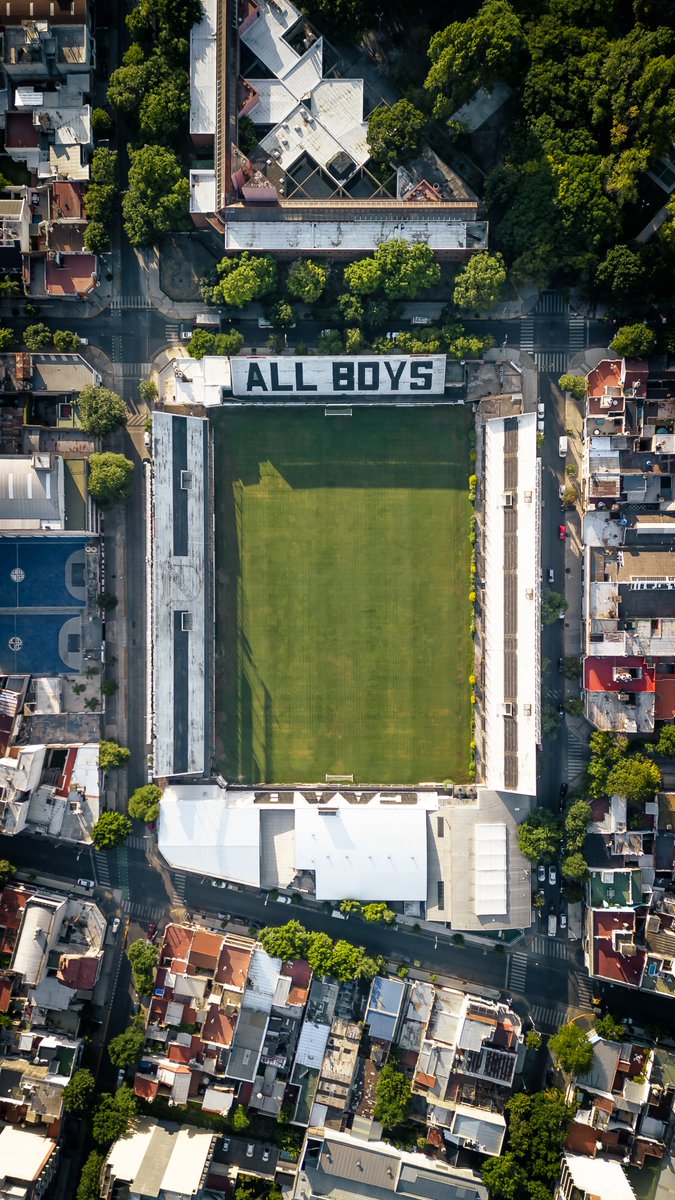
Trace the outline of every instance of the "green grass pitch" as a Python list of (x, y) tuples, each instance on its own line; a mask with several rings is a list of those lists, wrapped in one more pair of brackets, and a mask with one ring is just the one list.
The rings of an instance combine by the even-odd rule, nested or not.
[(469, 540), (470, 413), (461, 408), (354, 409), (352, 417), (325, 417), (321, 411), (274, 409), (215, 413), (216, 594), (216, 762), (227, 779), (251, 784), (323, 782), (326, 774), (353, 775), (357, 784), (412, 784), (432, 780), (466, 780), (469, 757), (471, 670)]

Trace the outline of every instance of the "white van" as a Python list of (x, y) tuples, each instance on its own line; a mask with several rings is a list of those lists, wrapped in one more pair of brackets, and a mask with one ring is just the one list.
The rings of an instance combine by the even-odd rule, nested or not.
[(559, 456), (564, 459), (567, 455), (568, 449), (568, 439), (566, 435), (559, 436)]
[(549, 937), (555, 937), (557, 932), (557, 918), (556, 914), (552, 913), (548, 915), (548, 925), (547, 932)]

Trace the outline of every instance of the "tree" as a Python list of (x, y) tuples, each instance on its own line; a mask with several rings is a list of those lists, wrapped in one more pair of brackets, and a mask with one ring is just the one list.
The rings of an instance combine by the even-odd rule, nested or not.
[(647, 358), (653, 353), (656, 343), (656, 336), (646, 324), (640, 322), (619, 328), (610, 345), (616, 354), (624, 358)]
[(537, 1050), (541, 1048), (542, 1044), (542, 1036), (535, 1030), (530, 1030), (526, 1037), (526, 1045), (527, 1049), (532, 1049)]
[(5, 858), (0, 859), (0, 889), (4, 888), (14, 877), (16, 873), (16, 868)]
[(135, 790), (129, 800), (128, 811), (131, 817), (142, 820), (147, 823), (158, 820), (159, 812), (159, 804), (162, 794), (162, 789), (154, 784), (146, 784)]
[(9, 328), (0, 328), (0, 352), (4, 352), (10, 349), (15, 340), (15, 334), (13, 330)]
[[(158, 399), (158, 391), (157, 384), (150, 379), (140, 381), (139, 386), (139, 395), (141, 400), (145, 405), (150, 406), (154, 405)], [(148, 418), (149, 423), (147, 428), (147, 432), (151, 432), (152, 426), (151, 418)]]
[(494, 345), (494, 338), (490, 335), (467, 334), (462, 323), (455, 323), (442, 327), (442, 335), (445, 342), (448, 356), (457, 360), (482, 358), (485, 351)]
[(366, 921), (371, 922), (375, 922), (384, 921), (390, 924), (395, 918), (395, 913), (383, 902), (371, 902), (362, 906), (362, 914)]
[(564, 878), (578, 882), (584, 881), (589, 876), (589, 868), (581, 852), (575, 851), (564, 858), (561, 865), (561, 871)]
[(564, 827), (565, 839), (568, 850), (579, 850), (583, 845), (591, 819), (592, 813), (590, 803), (580, 798), (570, 806), (565, 816)]
[(626, 1030), (625, 1026), (608, 1013), (605, 1016), (596, 1018), (595, 1025), (596, 1032), (604, 1039), (614, 1041), (621, 1042), (625, 1036)]
[(513, 1096), (506, 1106), (509, 1119), (507, 1153), (488, 1161), (482, 1171), (483, 1178), (495, 1200), (547, 1200), (552, 1194), (554, 1185), (559, 1175), (561, 1151), (572, 1112), (561, 1092), (553, 1088), (545, 1092), (530, 1094), (521, 1093)]
[(259, 935), (259, 939), (265, 950), (271, 957), (278, 957), (284, 962), (290, 962), (305, 957), (309, 944), (310, 934), (297, 920), (291, 919), (285, 926), (264, 928)]
[(84, 232), (83, 241), (85, 247), (89, 253), (99, 256), (108, 252), (110, 248), (110, 234), (104, 223), (100, 221), (90, 221)]
[(617, 312), (634, 311), (636, 302), (644, 293), (647, 282), (647, 270), (640, 255), (625, 245), (618, 244), (610, 247), (595, 273), (595, 285), (600, 295), (608, 299), (613, 310)]
[(91, 1072), (86, 1069), (78, 1069), (63, 1090), (63, 1104), (67, 1112), (78, 1114), (84, 1114), (90, 1111), (96, 1088), (96, 1082)]
[(105, 186), (116, 186), (118, 156), (117, 151), (102, 147), (98, 147), (93, 154), (90, 167), (90, 178), (92, 183)]
[(320, 298), (324, 291), (328, 280), (329, 272), (328, 266), (310, 259), (298, 260), (292, 264), (289, 270), (287, 282), (287, 290), (291, 296), (308, 304), (313, 304)]
[(489, 90), (499, 80), (515, 80), (525, 60), (527, 44), (520, 20), (507, 0), (485, 0), (475, 17), (463, 22), (456, 21), (432, 37), (429, 50), (432, 65), (425, 82), (425, 87), (434, 95), (447, 99), (448, 103), (440, 112), (451, 112), (465, 101), (482, 85)]
[(286, 300), (282, 298), (266, 308), (266, 316), (275, 327), (281, 329), (287, 329), (292, 327), (295, 323), (295, 311), (292, 305)]
[(364, 318), (364, 305), (359, 296), (347, 292), (338, 295), (338, 304), (344, 320), (348, 325), (360, 325)]
[(558, 383), (561, 390), (569, 393), (576, 401), (583, 402), (587, 396), (588, 386), (587, 380), (583, 377), (572, 374), (566, 373), (559, 377)]
[(128, 1066), (138, 1062), (141, 1057), (145, 1040), (145, 1035), (142, 1016), (141, 1014), (121, 1033), (109, 1041), (108, 1051), (111, 1062), (118, 1067)]
[(387, 1064), (381, 1070), (376, 1086), (374, 1116), (376, 1120), (380, 1121), (385, 1129), (392, 1129), (401, 1124), (406, 1120), (412, 1104), (412, 1096), (410, 1083), (402, 1073), (396, 1070), (393, 1065)]
[(140, 996), (148, 995), (152, 990), (154, 979), (154, 971), (159, 955), (159, 949), (152, 943), (138, 938), (129, 948), (127, 953), (131, 966), (134, 985)]
[(628, 745), (628, 739), (622, 735), (617, 736), (607, 731), (595, 731), (591, 736), (589, 743), (591, 758), (587, 771), (587, 784), (589, 795), (593, 798), (597, 798), (607, 795), (607, 780), (613, 765), (625, 755)]
[(73, 353), (79, 351), (82, 344), (79, 335), (71, 331), (59, 330), (54, 333), (53, 340), (55, 349), (60, 353)]
[(132, 1090), (127, 1087), (121, 1087), (114, 1098), (111, 1094), (102, 1094), (95, 1110), (92, 1122), (92, 1135), (94, 1140), (98, 1145), (105, 1146), (119, 1139), (127, 1131), (136, 1111), (136, 1104)]
[(132, 832), (132, 823), (126, 815), (118, 812), (102, 812), (92, 829), (92, 841), (97, 851), (114, 849), (124, 841)]
[(574, 507), (578, 498), (578, 494), (574, 485), (567, 483), (563, 490), (562, 503), (566, 509), (570, 509)]
[(498, 1200), (522, 1200), (527, 1194), (528, 1173), (516, 1160), (514, 1155), (507, 1153), (497, 1157), (493, 1157), (485, 1162), (481, 1169), (483, 1183), (487, 1185), (490, 1196)]
[(123, 455), (107, 452), (98, 454), (92, 454), (89, 459), (89, 468), (88, 489), (91, 496), (104, 511), (128, 500), (132, 492), (131, 476), (135, 465)]
[(345, 30), (349, 30), (351, 38), (356, 39), (367, 28), (370, 10), (365, 0), (303, 0), (299, 7), (324, 33), (343, 38)]
[(344, 270), (344, 280), (351, 293), (357, 296), (371, 295), (382, 286), (382, 272), (380, 263), (373, 258), (363, 258), (350, 263)]
[(180, 142), (181, 136), (185, 136), (190, 109), (190, 93), (188, 76), (185, 71), (178, 70), (158, 88), (147, 93), (141, 103), (138, 114), (141, 135), (147, 144), (172, 146)]
[(256, 255), (245, 252), (238, 256), (231, 258), (223, 258), (217, 267), (217, 272), (223, 278), (213, 287), (213, 302), (226, 304), (234, 308), (240, 308), (275, 291), (277, 286), (277, 267), (275, 259), (270, 254)]
[(104, 1162), (104, 1156), (97, 1151), (92, 1151), (87, 1158), (83, 1166), (76, 1195), (76, 1200), (100, 1200), (100, 1178)]
[(113, 740), (104, 740), (99, 743), (99, 768), (106, 773), (112, 770), (120, 768), (124, 763), (128, 761), (131, 755), (131, 751), (126, 747)]
[(426, 116), (408, 100), (402, 98), (390, 107), (382, 105), (371, 114), (368, 125), (367, 139), (371, 153), (375, 159), (382, 162), (404, 160), (414, 157), (422, 148), (426, 126)]
[(574, 1023), (570, 1023), (562, 1026), (549, 1042), (550, 1049), (561, 1068), (567, 1073), (577, 1076), (587, 1074), (590, 1070), (594, 1060), (594, 1050), (587, 1034), (580, 1026)]
[(317, 347), (319, 354), (331, 356), (339, 355), (344, 353), (344, 345), (342, 336), (339, 331), (335, 329), (322, 331), (317, 340)]
[(541, 616), (544, 624), (553, 624), (563, 614), (567, 611), (569, 604), (563, 595), (547, 589), (542, 598), (541, 607)]
[(115, 184), (99, 185), (92, 184), (87, 188), (86, 199), (86, 210), (89, 221), (99, 224), (109, 230), (118, 202), (118, 193)]
[(636, 754), (631, 757), (624, 758), (614, 764), (607, 778), (607, 791), (609, 795), (619, 795), (625, 797), (629, 804), (638, 805), (653, 798), (654, 794), (660, 789), (662, 782), (661, 771), (655, 763), (642, 754)]
[(231, 1121), (233, 1130), (241, 1133), (246, 1131), (250, 1125), (250, 1119), (243, 1105), (239, 1104), (234, 1111)]
[(520, 852), (531, 861), (551, 861), (557, 856), (561, 841), (561, 832), (557, 818), (547, 810), (538, 808), (518, 827), (519, 843)]
[(430, 246), (425, 243), (410, 243), (403, 239), (393, 239), (380, 244), (375, 253), (375, 260), (380, 267), (383, 287), (387, 296), (392, 299), (414, 299), (423, 291), (437, 284), (440, 278), (440, 267)]
[(671, 725), (661, 727), (659, 739), (655, 748), (657, 753), (666, 757), (675, 757), (675, 726)]
[(113, 124), (111, 116), (105, 108), (99, 107), (93, 109), (91, 116), (91, 122), (92, 130), (97, 138), (104, 137), (111, 132)]
[(24, 342), (27, 348), (31, 351), (39, 351), (49, 346), (52, 341), (52, 334), (48, 326), (43, 323), (37, 323), (28, 326), (24, 333)]
[(126, 424), (127, 410), (125, 402), (113, 391), (102, 386), (90, 384), (81, 391), (78, 400), (78, 409), (81, 425), (84, 431), (98, 437), (103, 437)]
[(131, 150), (128, 188), (124, 197), (122, 207), (125, 231), (134, 247), (150, 246), (161, 234), (187, 226), (189, 198), (189, 183), (183, 174), (180, 161), (172, 151), (160, 146), (146, 145), (137, 150)]
[(313, 971), (319, 978), (331, 973), (333, 954), (333, 940), (326, 933), (314, 933), (311, 937), (306, 957)]
[(462, 310), (474, 309), (484, 310), (493, 307), (502, 297), (506, 280), (506, 269), (502, 255), (483, 252), (472, 255), (456, 278), (453, 296), (455, 305)]

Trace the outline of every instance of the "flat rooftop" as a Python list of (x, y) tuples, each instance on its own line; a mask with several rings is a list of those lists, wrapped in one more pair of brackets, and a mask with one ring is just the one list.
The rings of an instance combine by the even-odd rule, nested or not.
[(309, 211), (302, 222), (296, 219), (266, 220), (239, 220), (227, 222), (224, 237), (225, 251), (237, 252), (245, 250), (320, 252), (333, 253), (336, 249), (367, 253), (383, 242), (399, 237), (411, 243), (425, 242), (435, 251), (474, 251), (487, 248), (487, 222), (458, 220), (439, 213), (437, 218), (421, 216), (412, 208), (400, 211), (396, 217), (370, 215), (370, 209), (356, 217), (332, 221), (316, 220)]

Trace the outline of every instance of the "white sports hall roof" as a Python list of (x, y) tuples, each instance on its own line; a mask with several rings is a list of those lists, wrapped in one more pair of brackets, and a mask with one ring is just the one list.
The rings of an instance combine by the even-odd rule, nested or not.
[(252, 793), (238, 793), (242, 803), (233, 803), (237, 793), (226, 792), (215, 784), (172, 786), (164, 791), (161, 803), (158, 838), (159, 849), (171, 866), (177, 869), (225, 878), (254, 886), (260, 886), (259, 822), (261, 809), (251, 804)]
[(507, 830), (505, 824), (475, 824), (476, 915), (480, 916), (507, 913)]

